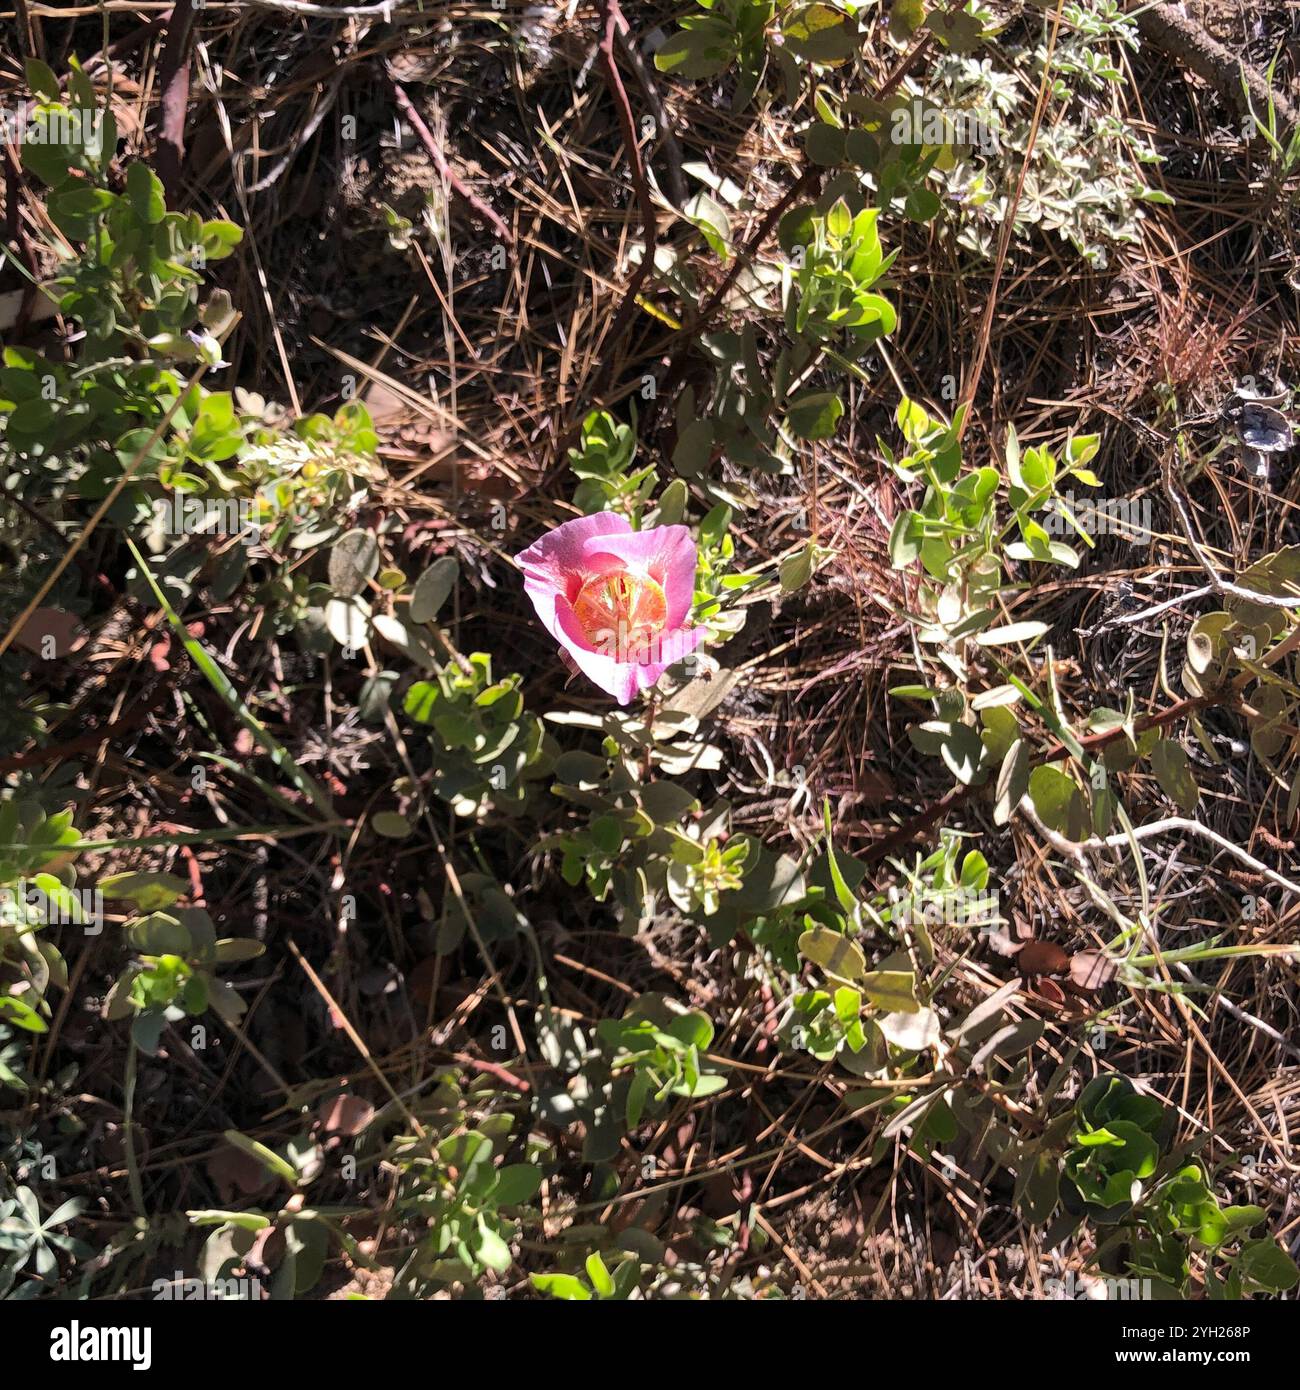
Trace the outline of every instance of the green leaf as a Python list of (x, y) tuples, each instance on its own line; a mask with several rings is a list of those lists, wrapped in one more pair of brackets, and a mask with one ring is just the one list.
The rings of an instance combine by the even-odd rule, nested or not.
[(846, 143), (847, 133), (841, 128), (818, 121), (812, 123), (804, 133), (804, 143), (809, 159), (815, 164), (825, 167), (832, 167), (843, 163), (846, 157)]
[(44, 62), (35, 58), (27, 58), (24, 62), (24, 68), (27, 84), (32, 91), (49, 102), (56, 104), (62, 102), (62, 94), (59, 82), (53, 70)]
[(873, 970), (860, 977), (859, 984), (862, 992), (878, 1007), (891, 1013), (915, 1013), (922, 1007), (916, 995), (916, 981), (914, 972), (894, 970)]
[[(568, 750), (560, 755), (555, 764), (553, 773), (557, 783), (577, 787), (591, 787), (600, 784), (608, 770), (608, 764), (605, 759), (582, 750)], [(653, 812), (649, 812), (655, 820), (659, 819)], [(648, 786), (646, 793), (652, 791)]]
[(495, 1272), (502, 1272), (510, 1267), (513, 1258), (508, 1245), (496, 1230), (488, 1225), (484, 1217), (480, 1215), (477, 1222), (476, 1254), (478, 1261), (485, 1267)]
[(503, 1166), (498, 1171), (498, 1180), (492, 1195), (497, 1204), (503, 1206), (519, 1205), (530, 1201), (540, 1189), (543, 1179), (542, 1170), (536, 1165), (529, 1162)]
[(1225, 663), (1231, 655), (1232, 643), (1230, 638), (1236, 624), (1230, 614), (1220, 611), (1199, 616), (1193, 624), (1186, 639), (1188, 667), (1199, 677), (1204, 677), (1201, 685), (1212, 687), (1222, 682), (1225, 669)]
[[(33, 173), (52, 189), (62, 189), (71, 179), (70, 169), (78, 155), (70, 146), (54, 143), (40, 143), (25, 139), (20, 145), (23, 168)], [(48, 123), (42, 122), (43, 126), (48, 130)]]
[(285, 1266), (292, 1260), (292, 1293), (295, 1298), (300, 1297), (314, 1288), (323, 1271), (328, 1251), (328, 1228), (312, 1213), (304, 1212), (290, 1222), (284, 1231), (286, 1254)]
[(662, 1031), (685, 1046), (692, 1046), (704, 1051), (711, 1045), (714, 1034), (713, 1024), (701, 1010), (691, 1010), (673, 1019)]
[(711, 461), (714, 445), (715, 429), (713, 421), (708, 419), (695, 419), (679, 431), (678, 438), (672, 454), (672, 463), (677, 470), (687, 477), (694, 478), (703, 473)]
[(1005, 705), (985, 705), (980, 711), (980, 719), (984, 727), (980, 735), (985, 751), (985, 764), (1001, 764), (1011, 746), (1020, 735), (1020, 725), (1013, 711)]
[(166, 213), (166, 202), (162, 183), (147, 165), (137, 161), (129, 165), (126, 172), (126, 182), (127, 196), (133, 209), (140, 220), (151, 225), (161, 223)]
[(926, 186), (918, 186), (909, 192), (904, 203), (904, 214), (911, 220), (923, 223), (933, 220), (941, 210), (942, 204), (939, 195), (932, 189)]
[(590, 1301), (592, 1294), (586, 1285), (577, 1277), (566, 1274), (531, 1274), (530, 1279), (535, 1289), (559, 1299), (571, 1301)]
[(833, 998), (835, 1015), (843, 1024), (850, 1024), (859, 1018), (861, 1012), (862, 996), (859, 990), (845, 986), (836, 989)]
[(201, 240), (205, 256), (209, 262), (225, 258), (240, 244), (243, 238), (243, 230), (237, 224), (224, 220), (213, 220), (202, 223)]
[(329, 582), (337, 599), (350, 599), (363, 592), (367, 583), (377, 572), (379, 561), (378, 539), (373, 532), (363, 529), (354, 529), (346, 533), (335, 542), (329, 556), (328, 569)]
[(831, 66), (845, 62), (856, 52), (859, 42), (856, 19), (824, 3), (813, 3), (797, 7), (782, 20), (781, 31), (784, 47), (801, 61)]
[(592, 1251), (585, 1260), (585, 1268), (593, 1289), (599, 1296), (610, 1297), (615, 1291), (614, 1282), (598, 1252)]
[(246, 962), (257, 958), (264, 954), (266, 948), (263, 943), (252, 938), (221, 938), (215, 944), (213, 960), (218, 965), (227, 965)]
[(1095, 477), (1081, 467), (1097, 455), (1100, 445), (1100, 435), (1093, 434), (1073, 437), (1067, 443), (1066, 456), (1072, 472), (1082, 481), (1091, 486), (1099, 485)]
[(908, 510), (899, 514), (892, 527), (888, 545), (891, 563), (896, 570), (906, 568), (919, 558), (924, 537), (924, 519), (918, 512)]
[(437, 1146), (437, 1156), (442, 1163), (458, 1171), (458, 1190), (466, 1194), (483, 1195), (491, 1190), (496, 1180), (496, 1174), (492, 1166), (493, 1144), (488, 1136), (475, 1129), (443, 1139)]
[(684, 481), (680, 479), (674, 479), (665, 488), (658, 500), (655, 525), (666, 525), (681, 524), (684, 519), (689, 499), (689, 491)]
[[(1300, 592), (1300, 546), (1291, 545), (1266, 555), (1255, 561), (1237, 576), (1237, 584), (1254, 592), (1277, 596), (1293, 596)], [(1227, 599), (1224, 606), (1245, 628), (1266, 626), (1273, 637), (1280, 636), (1290, 623), (1282, 609), (1264, 606), (1234, 596)]]
[(455, 556), (447, 555), (439, 558), (421, 575), (414, 588), (410, 604), (410, 617), (414, 623), (427, 623), (434, 619), (456, 584), (459, 574), (459, 565)]
[(833, 436), (844, 411), (843, 403), (835, 392), (806, 391), (791, 399), (788, 404), (786, 418), (791, 431), (799, 438), (817, 441)]
[(660, 71), (690, 79), (702, 79), (719, 75), (729, 66), (736, 53), (735, 39), (729, 27), (723, 20), (710, 16), (701, 16), (692, 28), (684, 28), (664, 42), (655, 54), (655, 66)]
[(140, 1051), (151, 1057), (157, 1054), (163, 1028), (167, 1021), (165, 1011), (155, 1008), (151, 1008), (136, 1013), (131, 1022), (130, 1035), (133, 1042)]
[(289, 1162), (266, 1146), (233, 1129), (223, 1130), (223, 1136), (227, 1142), (248, 1156), (253, 1158), (290, 1186), (295, 1188), (298, 1183), (298, 1175)]
[(630, 1084), (627, 1096), (625, 1111), (627, 1130), (635, 1130), (639, 1125), (650, 1090), (650, 1081), (645, 1072), (639, 1069), (635, 1073)]
[(1036, 621), (1023, 621), (996, 628), (989, 629), (976, 635), (974, 639), (978, 645), (985, 646), (1008, 644), (1019, 642), (1031, 641), (1046, 634), (1049, 629), (1047, 624)]
[(778, 226), (778, 243), (787, 256), (793, 255), (797, 248), (807, 248), (813, 244), (816, 233), (816, 208), (810, 204), (802, 204), (793, 208), (783, 215)]
[(1199, 789), (1191, 769), (1187, 753), (1179, 743), (1173, 739), (1161, 738), (1153, 746), (1150, 753), (1152, 769), (1161, 788), (1187, 816), (1194, 811), (1199, 799)]
[(829, 797), (823, 801), (823, 825), (825, 838), (828, 869), (836, 899), (841, 909), (852, 918), (856, 918), (858, 911), (858, 903), (853, 891), (848, 885), (842, 873), (834, 847)]
[(922, 685), (901, 685), (889, 687), (888, 692), (891, 697), (921, 701), (929, 701), (935, 699), (940, 692), (933, 687)]
[(889, 21), (889, 31), (892, 37), (902, 41), (909, 41), (925, 20), (925, 9), (924, 0), (893, 0), (890, 10)]
[(147, 916), (129, 923), (126, 929), (127, 940), (138, 950), (149, 955), (185, 955), (195, 947), (189, 931), (178, 918), (159, 911), (153, 911)]
[(813, 575), (816, 552), (814, 543), (810, 541), (800, 550), (782, 560), (779, 567), (779, 581), (782, 592), (788, 593), (793, 592), (807, 584)]
[(919, 1052), (936, 1045), (941, 1039), (939, 1020), (933, 1009), (927, 1007), (914, 1011), (898, 1011), (879, 1016), (876, 1021), (886, 1039), (889, 1043), (906, 1051)]
[(1054, 1154), (1040, 1147), (1022, 1161), (1017, 1177), (1014, 1201), (1022, 1217), (1033, 1226), (1046, 1222), (1056, 1207), (1059, 1194), (1059, 1173), (1058, 1160)]
[[(940, 756), (945, 765), (962, 784), (971, 784), (980, 772), (980, 766), (984, 749), (984, 745), (978, 733), (971, 726), (959, 721), (954, 721), (946, 725), (947, 732), (942, 735), (939, 747)], [(929, 721), (933, 723), (940, 723), (943, 721)]]
[(1027, 789), (1035, 810), (1047, 826), (1073, 840), (1078, 841), (1087, 837), (1085, 807), (1077, 786), (1071, 777), (1058, 767), (1047, 765), (1034, 768), (1029, 776)]
[(409, 688), (403, 702), (404, 713), (420, 724), (431, 724), (439, 706), (443, 699), (442, 691), (436, 683), (429, 681), (417, 681)]
[(624, 840), (624, 831), (621, 823), (615, 816), (603, 815), (592, 820), (589, 829), (590, 836), (596, 847), (608, 855), (615, 855), (621, 850)]
[(970, 1065), (972, 1069), (980, 1070), (990, 1058), (996, 1057), (1009, 1060), (1032, 1047), (1040, 1038), (1044, 1030), (1044, 1025), (1041, 1020), (1027, 1019), (1001, 1027), (981, 1044), (971, 1057)]
[(1300, 1272), (1291, 1256), (1269, 1237), (1247, 1243), (1243, 1248), (1237, 1262), (1237, 1268), (1244, 1278), (1268, 1291), (1281, 1293), (1293, 1289), (1300, 1280)]
[(97, 886), (106, 899), (131, 901), (141, 912), (150, 913), (171, 906), (177, 899), (190, 891), (189, 883), (174, 875), (163, 872), (125, 872), (108, 876), (100, 880)]
[(960, 885), (967, 890), (981, 891), (987, 887), (990, 875), (989, 866), (986, 858), (979, 850), (971, 850), (963, 857), (959, 878)]
[(714, 253), (724, 260), (728, 258), (730, 251), (729, 242), (731, 230), (730, 218), (725, 208), (707, 192), (701, 190), (691, 197), (682, 208), (683, 217), (697, 227)]
[(4, 1020), (28, 1032), (39, 1033), (48, 1032), (48, 1025), (32, 1006), (21, 999), (12, 996), (0, 996), (0, 1020)]
[(951, 10), (935, 9), (928, 14), (924, 26), (933, 32), (945, 48), (954, 53), (966, 53), (978, 48), (982, 41), (983, 29), (979, 20), (964, 10)]
[(1228, 1234), (1234, 1234), (1251, 1228), (1266, 1220), (1267, 1215), (1263, 1208), (1255, 1205), (1234, 1205), (1222, 1209), (1221, 1215), (1224, 1219)]
[(370, 823), (376, 834), (388, 838), (400, 840), (408, 838), (412, 832), (412, 825), (406, 816), (398, 812), (382, 811), (372, 815)]
[(240, 1229), (253, 1232), (264, 1229), (272, 1224), (270, 1218), (259, 1212), (251, 1211), (244, 1212), (218, 1209), (195, 1209), (186, 1211), (185, 1215), (190, 1224), (197, 1227), (232, 1225)]
[(800, 936), (798, 944), (801, 954), (828, 974), (849, 981), (860, 979), (866, 972), (866, 959), (859, 947), (842, 934), (822, 926), (816, 926)]
[(332, 598), (325, 604), (324, 615), (325, 625), (330, 634), (341, 647), (355, 651), (364, 647), (369, 637), (372, 612), (369, 602), (358, 594), (348, 598)]
[(1020, 450), (1018, 438), (1014, 427), (1009, 425), (1007, 431), (1007, 437), (1005, 455), (1008, 477), (1013, 487), (1024, 491), (1028, 491), (1020, 466)]
[(1276, 758), (1290, 742), (1288, 727), (1293, 721), (1293, 705), (1287, 691), (1280, 685), (1260, 682), (1250, 693), (1248, 701), (1255, 713), (1249, 720), (1251, 746), (1257, 756), (1267, 759)]

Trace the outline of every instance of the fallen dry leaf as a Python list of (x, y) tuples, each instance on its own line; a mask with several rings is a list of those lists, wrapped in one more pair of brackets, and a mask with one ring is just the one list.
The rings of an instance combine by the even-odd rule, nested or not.
[(374, 1117), (376, 1107), (362, 1098), (345, 1094), (320, 1103), (317, 1112), (318, 1121), (325, 1132), (354, 1137), (365, 1129)]
[(1055, 943), (1031, 940), (1024, 943), (1017, 955), (1017, 965), (1023, 976), (1061, 976), (1070, 970), (1071, 954)]
[(1089, 950), (1076, 953), (1071, 959), (1069, 969), (1070, 981), (1074, 988), (1082, 991), (1093, 992), (1100, 989), (1114, 977), (1118, 968), (1117, 963), (1100, 951)]
[(23, 625), (15, 639), (18, 645), (44, 660), (63, 659), (85, 644), (86, 635), (81, 621), (73, 615), (51, 607), (37, 608)]
[(242, 1194), (251, 1196), (269, 1188), (274, 1180), (268, 1170), (253, 1157), (228, 1144), (223, 1144), (207, 1160), (206, 1169), (223, 1205), (229, 1205)]

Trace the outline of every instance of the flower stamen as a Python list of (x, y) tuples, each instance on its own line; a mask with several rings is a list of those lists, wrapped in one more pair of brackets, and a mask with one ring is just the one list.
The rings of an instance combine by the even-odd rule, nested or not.
[(663, 587), (645, 572), (625, 569), (599, 575), (583, 584), (572, 606), (584, 635), (595, 649), (611, 655), (618, 661), (636, 661), (640, 653), (647, 653), (667, 625), (667, 605)]

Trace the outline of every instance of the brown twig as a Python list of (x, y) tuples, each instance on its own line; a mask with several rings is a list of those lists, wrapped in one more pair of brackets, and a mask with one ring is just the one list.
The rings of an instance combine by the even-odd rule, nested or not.
[(971, 407), (977, 394), (989, 346), (1001, 280), (1015, 228), (1015, 221), (1052, 84), (1051, 79), (1052, 67), (1061, 21), (1064, 0), (1057, 0), (1043, 73), (1029, 130), (1029, 136), (1013, 196), (1004, 216), (1000, 232), (992, 280), (984, 307), (975, 354), (968, 380), (961, 397), (961, 405), (964, 409), (958, 431), (959, 438), (973, 417)]
[(0, 776), (25, 769), (63, 761), (76, 754), (93, 752), (106, 742), (141, 726), (149, 717), (158, 712), (166, 701), (172, 687), (165, 685), (143, 706), (85, 735), (0, 759)]
[[(675, 333), (677, 345), (667, 371), (643, 419), (643, 432), (649, 434), (653, 428), (659, 401), (671, 396), (684, 372), (690, 346), (707, 327), (726, 299), (743, 270), (751, 264), (786, 212), (804, 195), (812, 196), (820, 185), (823, 169), (810, 165), (765, 216), (744, 246), (734, 257), (728, 272), (694, 318)], [(933, 34), (927, 32), (904, 56), (875, 93), (874, 99), (881, 102), (894, 91), (933, 43)]]
[(531, 1084), (516, 1075), (500, 1064), (476, 1058), (467, 1053), (456, 1052), (451, 1054), (457, 1063), (473, 1070), (493, 1077), (509, 1087), (527, 1095), (532, 1089)]
[(683, 207), (689, 197), (683, 170), (683, 155), (659, 91), (640, 51), (634, 41), (625, 17), (619, 13), (615, 37), (621, 55), (633, 74), (644, 99), (654, 118), (663, 155), (664, 177), (669, 199), (678, 208)]
[(466, 182), (450, 165), (433, 134), (400, 84), (389, 73), (389, 79), (398, 107), (424, 146), (439, 173), (453, 190), (490, 225), (502, 241), (513, 248), (515, 238), (504, 221), (489, 205), (472, 190)]
[[(969, 783), (957, 785), (892, 832), (872, 844), (858, 856), (860, 861), (869, 864), (875, 863), (907, 845), (916, 836), (929, 829), (969, 798), (978, 786)], [(1134, 732), (1139, 734), (1154, 728), (1162, 728), (1206, 708), (1234, 703), (1237, 691), (1225, 690), (1186, 698), (1164, 710), (1135, 720)], [(1099, 751), (1126, 734), (1122, 726), (1082, 737), (1077, 741), (1088, 752)], [(1068, 754), (1071, 750), (1058, 741), (1049, 748), (1036, 765), (1048, 764)]]
[(27, 0), (15, 0), (15, 10), (16, 26), (19, 36), (25, 40), (25, 50), (28, 55), (39, 58), (43, 56), (43, 44), (40, 30), (35, 21), (28, 11)]
[[(634, 310), (643, 284), (653, 265), (657, 233), (657, 217), (638, 143), (634, 115), (618, 69), (614, 50), (618, 27), (623, 20), (617, 0), (599, 0), (604, 26), (598, 48), (610, 90), (615, 102), (624, 151), (631, 170), (633, 186), (643, 227), (643, 250), (640, 262), (632, 276), (606, 337), (607, 342), (618, 345)], [(615, 364), (613, 356), (609, 353), (591, 390), (597, 396), (602, 392), (612, 376)]]
[(1204, 80), (1240, 115), (1248, 115), (1252, 106), (1259, 117), (1265, 117), (1271, 103), (1281, 126), (1279, 133), (1284, 141), (1296, 129), (1300, 116), (1285, 95), (1271, 88), (1264, 75), (1207, 33), (1200, 23), (1169, 4), (1158, 3), (1144, 6), (1136, 11), (1135, 18), (1143, 40)]
[(21, 337), (29, 323), (38, 291), (34, 282), (38, 277), (38, 267), (35, 255), (21, 217), (21, 201), (23, 185), (22, 169), (11, 145), (6, 142), (3, 147), (5, 194), (5, 242), (15, 251), (29, 278), (23, 285), (23, 295), (14, 327), (16, 336)]
[(156, 170), (163, 183), (169, 204), (176, 205), (184, 150), (185, 122), (189, 98), (191, 65), (190, 42), (193, 25), (193, 0), (177, 0), (167, 24), (167, 35), (159, 66), (159, 83), (161, 90), (161, 124), (156, 155)]
[(658, 388), (644, 419), (644, 428), (647, 433), (652, 429), (659, 399), (668, 398), (678, 385), (685, 368), (690, 346), (704, 330), (722, 305), (744, 268), (750, 264), (784, 215), (802, 195), (815, 193), (822, 176), (822, 169), (811, 165), (767, 213), (740, 253), (733, 257), (732, 265), (715, 291), (710, 295), (693, 321), (682, 329), (679, 342), (662, 383)]
[(134, 52), (170, 23), (173, 11), (169, 8), (154, 16), (137, 28), (86, 59), (82, 68), (88, 75), (101, 67), (108, 68), (112, 62), (121, 60)]

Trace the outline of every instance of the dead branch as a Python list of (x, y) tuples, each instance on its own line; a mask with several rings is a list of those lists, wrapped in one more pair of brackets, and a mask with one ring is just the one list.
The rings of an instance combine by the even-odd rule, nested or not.
[(177, 0), (167, 23), (167, 35), (160, 62), (159, 83), (161, 90), (161, 124), (155, 162), (169, 202), (174, 206), (177, 198), (184, 152), (185, 121), (188, 107), (190, 83), (190, 40), (193, 22), (193, 0)]
[(1170, 4), (1153, 4), (1136, 12), (1138, 29), (1145, 41), (1205, 81), (1240, 115), (1247, 115), (1252, 104), (1257, 115), (1264, 116), (1271, 100), (1286, 136), (1296, 129), (1300, 119), (1288, 98), (1271, 89), (1265, 77), (1205, 31), (1199, 23)]
[(633, 73), (643, 97), (655, 120), (664, 162), (664, 176), (670, 201), (679, 208), (684, 206), (689, 195), (683, 172), (683, 155), (656, 83), (633, 39), (625, 18), (619, 13), (615, 37), (621, 55)]
[[(599, 0), (604, 28), (598, 47), (611, 93), (614, 98), (624, 150), (631, 170), (633, 186), (643, 227), (643, 250), (641, 260), (630, 280), (607, 336), (607, 341), (615, 345), (619, 342), (634, 310), (642, 286), (653, 265), (657, 234), (657, 219), (654, 205), (637, 141), (636, 126), (630, 103), (617, 66), (615, 46), (620, 24), (626, 27), (617, 0)], [(606, 357), (598, 380), (593, 386), (594, 394), (599, 395), (612, 375), (615, 360), (611, 355)]]
[(439, 173), (456, 193), (490, 224), (502, 241), (513, 247), (514, 239), (510, 230), (502, 219), (467, 183), (450, 165), (436, 139), (405, 91), (389, 74), (389, 79), (399, 108), (424, 146)]

